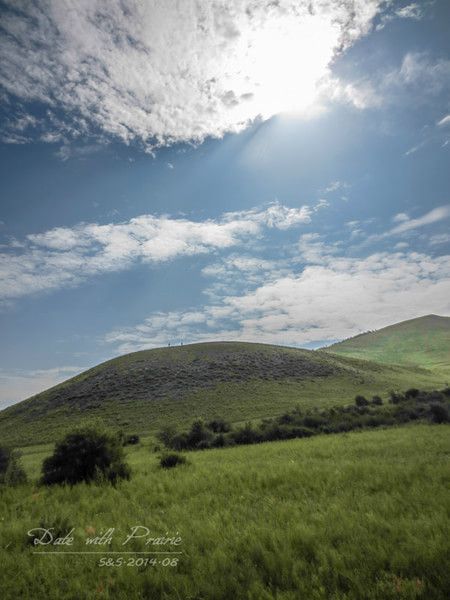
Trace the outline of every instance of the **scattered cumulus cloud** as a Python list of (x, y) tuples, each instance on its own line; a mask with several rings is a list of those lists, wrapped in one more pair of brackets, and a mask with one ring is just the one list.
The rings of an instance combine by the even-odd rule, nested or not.
[(313, 244), (312, 252), (321, 258), (316, 264), (308, 264), (298, 272), (291, 272), (262, 283), (250, 291), (236, 295), (223, 295), (220, 301), (192, 310), (154, 313), (138, 326), (111, 331), (105, 339), (121, 352), (171, 343), (217, 340), (241, 340), (296, 345), (346, 338), (366, 330), (379, 328), (398, 321), (434, 312), (438, 314), (450, 314), (450, 255), (434, 258), (424, 253), (384, 252), (376, 253), (363, 258), (350, 258), (337, 254), (334, 248), (330, 254), (326, 246), (317, 247), (318, 239), (303, 237), (304, 250), (308, 242)]
[(425, 15), (433, 1), (421, 0), (421, 3), (411, 3), (399, 8), (395, 8), (390, 12), (385, 13), (381, 18), (379, 23), (376, 28), (377, 30), (381, 30), (389, 23), (398, 19), (409, 19), (417, 21), (421, 20)]
[(329, 98), (334, 101), (347, 103), (361, 110), (379, 108), (385, 106), (399, 106), (413, 108), (418, 108), (435, 103), (440, 106), (442, 96), (446, 97), (450, 89), (450, 59), (433, 56), (426, 52), (406, 52), (400, 64), (380, 69), (369, 76), (358, 78), (353, 81), (348, 81), (331, 76), (322, 80), (322, 92), (325, 98)]
[(23, 241), (13, 240), (0, 255), (0, 298), (4, 300), (34, 293), (78, 284), (88, 277), (108, 272), (123, 270), (137, 263), (159, 264), (179, 257), (210, 253), (240, 245), (262, 235), (265, 230), (272, 229), (283, 230), (309, 223), (311, 219), (311, 209), (306, 206), (291, 208), (276, 202), (267, 207), (223, 214), (221, 218), (216, 220), (194, 221), (183, 218), (172, 218), (167, 216), (142, 215), (125, 222), (102, 225), (94, 223), (82, 223), (74, 227), (59, 227), (40, 233), (28, 235)]

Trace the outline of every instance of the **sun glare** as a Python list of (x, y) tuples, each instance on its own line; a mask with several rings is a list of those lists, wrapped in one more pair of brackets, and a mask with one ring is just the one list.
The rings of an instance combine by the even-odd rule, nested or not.
[(328, 20), (315, 16), (305, 18), (300, 22), (296, 19), (286, 17), (270, 21), (247, 37), (246, 47), (241, 49), (240, 65), (241, 81), (244, 87), (249, 84), (253, 91), (251, 102), (253, 114), (259, 114), (265, 119), (279, 113), (294, 113), (299, 114), (313, 109), (317, 94), (317, 85), (321, 79), (326, 74), (338, 41), (339, 32), (337, 27)]
[(301, 112), (313, 104), (316, 96), (317, 83), (325, 74), (332, 58), (337, 32), (330, 23), (311, 18), (307, 21), (300, 24), (292, 19), (270, 25), (259, 32), (255, 39), (250, 70), (259, 88), (258, 98), (261, 105), (261, 113), (266, 117), (282, 112)]

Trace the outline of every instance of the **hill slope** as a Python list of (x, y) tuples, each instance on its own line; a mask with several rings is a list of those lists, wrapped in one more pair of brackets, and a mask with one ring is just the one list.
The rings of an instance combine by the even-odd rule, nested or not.
[(391, 389), (407, 389), (413, 380), (418, 387), (429, 388), (442, 385), (441, 379), (429, 371), (382, 365), (321, 352), (250, 343), (216, 342), (150, 350), (133, 353), (108, 361), (40, 394), (0, 412), (0, 441), (22, 445), (51, 440), (84, 418), (100, 416), (110, 425), (131, 432), (143, 433), (156, 430), (167, 423), (184, 424), (198, 416), (209, 418), (221, 416), (235, 423), (277, 415), (295, 406), (327, 405), (350, 402), (357, 393), (386, 393)]
[(327, 352), (337, 353), (341, 355), (385, 363), (424, 367), (430, 369), (445, 371), (450, 371), (450, 317), (443, 317), (435, 315), (428, 315), (422, 317), (406, 321), (372, 332), (365, 333), (335, 344), (323, 350)]

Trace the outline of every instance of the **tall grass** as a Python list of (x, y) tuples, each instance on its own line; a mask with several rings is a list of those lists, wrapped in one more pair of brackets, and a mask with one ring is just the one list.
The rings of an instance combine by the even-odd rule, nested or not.
[[(123, 599), (260, 600), (317, 600), (322, 599), (371, 600), (409, 599), (440, 600), (450, 595), (448, 492), (449, 425), (415, 426), (190, 453), (188, 465), (166, 470), (158, 468), (158, 456), (144, 446), (130, 448), (128, 458), (134, 473), (132, 480), (113, 487), (105, 485), (41, 488), (31, 484), (0, 491), (0, 537), (1, 547), (0, 596), (5, 599), (89, 600), (93, 598)], [(145, 525), (154, 533), (179, 532), (183, 540), (178, 567), (98, 567), (99, 555), (82, 556), (34, 555), (26, 531), (41, 524), (63, 532), (75, 526), (76, 543), (73, 549), (83, 549), (85, 537), (114, 526), (117, 534), (110, 550), (121, 551), (124, 535), (133, 525)], [(31, 452), (23, 458), (31, 477), (39, 475)], [(132, 549), (142, 549), (137, 540)]]

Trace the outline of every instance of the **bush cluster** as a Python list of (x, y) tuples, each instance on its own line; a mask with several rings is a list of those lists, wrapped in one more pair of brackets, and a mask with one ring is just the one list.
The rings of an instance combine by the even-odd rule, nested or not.
[(189, 430), (179, 432), (173, 427), (162, 430), (158, 435), (159, 440), (168, 448), (178, 451), (187, 450), (197, 450), (244, 444), (252, 444), (262, 442), (307, 437), (319, 434), (341, 433), (359, 429), (398, 425), (413, 421), (421, 420), (433, 423), (442, 423), (450, 421), (449, 409), (450, 389), (428, 392), (417, 390), (412, 388), (404, 393), (391, 392), (388, 405), (383, 405), (382, 397), (375, 395), (370, 401), (361, 395), (357, 395), (353, 405), (341, 406), (325, 409), (317, 409), (304, 412), (297, 408), (276, 418), (264, 419), (255, 425), (251, 423), (235, 428), (219, 419), (206, 423), (200, 419), (194, 421)]
[(91, 427), (87, 426), (69, 434), (56, 445), (53, 455), (44, 460), (42, 471), (42, 482), (47, 485), (61, 483), (75, 484), (80, 482), (105, 481), (114, 483), (119, 479), (130, 479), (130, 470), (124, 459), (123, 445), (119, 436), (97, 427)]
[(0, 447), (0, 484), (11, 485), (17, 485), (26, 482), (26, 475), (21, 465), (19, 454), (18, 452), (8, 447)]
[(185, 457), (179, 454), (173, 453), (169, 453), (171, 454), (166, 454), (161, 457), (160, 462), (160, 466), (163, 468), (172, 468), (186, 463), (187, 462)]

